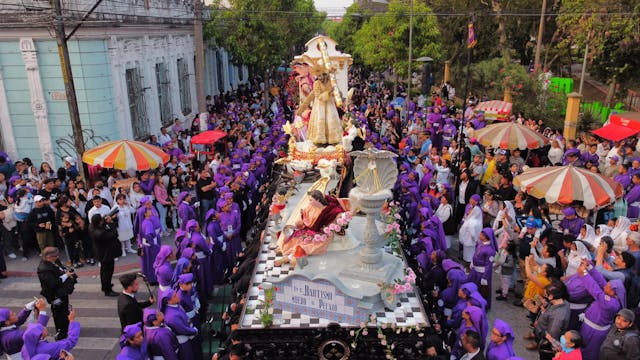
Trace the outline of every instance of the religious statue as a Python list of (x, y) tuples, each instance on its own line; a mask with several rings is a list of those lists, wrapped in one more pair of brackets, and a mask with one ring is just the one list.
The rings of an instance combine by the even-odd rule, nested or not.
[(311, 64), (311, 72), (315, 77), (312, 90), (301, 104), (296, 114), (302, 116), (311, 104), (311, 111), (307, 128), (307, 139), (318, 145), (333, 145), (341, 143), (342, 139), (342, 127), (336, 104), (336, 97), (340, 98), (333, 92), (338, 91), (332, 81), (331, 74), (337, 70), (333, 67), (325, 63), (323, 59), (315, 60), (307, 56), (303, 56), (304, 60)]
[[(336, 198), (325, 194), (319, 190), (315, 189), (310, 191), (307, 195), (306, 206), (301, 208), (298, 215), (294, 221), (294, 225), (290, 225), (286, 226), (279, 242), (279, 252), (283, 255), (282, 259), (276, 262), (276, 266), (289, 262), (297, 247), (301, 248), (305, 251), (306, 255), (316, 255), (325, 253), (332, 239), (332, 233), (325, 229), (330, 227), (340, 214), (344, 213), (345, 211)], [(346, 226), (346, 223), (341, 225), (338, 224), (334, 227), (341, 226)]]

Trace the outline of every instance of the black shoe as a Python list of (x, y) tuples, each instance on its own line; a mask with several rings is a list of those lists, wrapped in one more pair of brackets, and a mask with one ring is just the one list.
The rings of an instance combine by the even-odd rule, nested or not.
[(514, 293), (514, 296), (518, 299), (522, 299), (523, 295), (522, 293), (516, 293), (518, 292)]
[(8, 276), (4, 274), (0, 274), (0, 279), (6, 279)]
[(524, 306), (523, 305), (523, 302), (521, 300), (517, 300), (513, 302), (513, 305), (520, 307)]
[(501, 294), (498, 296), (496, 296), (496, 300), (503, 301), (507, 300), (507, 297)]
[(495, 291), (495, 294), (500, 294), (503, 292), (499, 289)]
[(118, 297), (119, 295), (118, 293), (111, 291), (107, 292), (105, 292), (105, 296), (108, 297)]

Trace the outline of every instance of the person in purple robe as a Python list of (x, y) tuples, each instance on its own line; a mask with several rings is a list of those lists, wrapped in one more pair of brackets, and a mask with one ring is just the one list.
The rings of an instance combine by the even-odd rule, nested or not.
[(170, 156), (174, 156), (177, 158), (178, 158), (182, 155), (184, 155), (184, 152), (178, 147), (176, 147), (174, 142), (172, 141), (171, 141), (166, 144), (166, 148), (165, 153), (169, 154)]
[(165, 323), (175, 334), (179, 344), (178, 358), (181, 360), (188, 360), (195, 359), (194, 343), (193, 341), (198, 333), (198, 329), (194, 327), (189, 322), (185, 311), (180, 305), (180, 299), (177, 292), (173, 290), (169, 290), (159, 295), (160, 299), (161, 309), (165, 316)]
[(178, 207), (178, 216), (180, 223), (180, 229), (185, 231), (185, 227), (189, 220), (193, 220), (197, 219), (197, 216), (195, 210), (190, 203), (192, 198), (189, 192), (184, 191), (179, 194), (177, 199)]
[(227, 264), (235, 264), (235, 260), (242, 247), (240, 238), (241, 218), (240, 213), (236, 211), (232, 211), (232, 201), (221, 199), (217, 204), (220, 209), (219, 216), (220, 225), (225, 236), (227, 260)]
[(147, 344), (143, 335), (142, 323), (137, 323), (125, 327), (119, 341), (121, 352), (117, 355), (116, 360), (148, 360), (147, 351)]
[(447, 118), (445, 121), (445, 124), (442, 129), (442, 145), (447, 147), (451, 145), (451, 141), (455, 139), (457, 133), (457, 129), (451, 118)]
[(628, 205), (627, 212), (627, 218), (636, 218), (640, 217), (640, 174), (637, 173), (632, 176), (632, 184), (633, 186), (628, 192), (625, 196), (625, 201), (626, 199)]
[(224, 234), (219, 219), (219, 214), (215, 209), (211, 209), (207, 213), (205, 217), (206, 224), (205, 229), (205, 233), (211, 245), (212, 243), (212, 254), (210, 257), (212, 274), (211, 272), (212, 285), (217, 285), (221, 284), (223, 280), (225, 271), (227, 270), (226, 255), (226, 246)]
[[(151, 210), (153, 215), (158, 218), (158, 225), (159, 223), (159, 215), (156, 208), (153, 205), (152, 199), (148, 196), (145, 196), (140, 199), (140, 204), (136, 212), (134, 217), (133, 230), (135, 235), (139, 235), (140, 233), (142, 222), (144, 221), (146, 212), (149, 208)], [(138, 237), (138, 243), (140, 240)]]
[(495, 319), (493, 328), (491, 329), (490, 342), (487, 348), (486, 357), (487, 360), (503, 360), (512, 357), (516, 355), (513, 347), (513, 343), (515, 338), (515, 334), (510, 325), (501, 319)]
[(209, 257), (211, 254), (211, 248), (201, 233), (199, 223), (195, 220), (189, 220), (186, 225), (187, 237), (189, 240), (189, 247), (193, 248), (199, 265), (197, 274), (198, 276), (198, 287), (200, 294), (206, 297), (210, 294), (213, 285), (212, 280), (210, 277), (211, 271), (211, 263)]
[(493, 265), (493, 258), (497, 251), (497, 244), (492, 228), (484, 228), (480, 233), (478, 242), (471, 262), (469, 275), (466, 281), (475, 283), (478, 286), (480, 294), (487, 300), (487, 310), (490, 310), (492, 297), (491, 294), (492, 275)]
[(179, 275), (177, 285), (178, 286), (177, 290), (180, 301), (179, 303), (185, 311), (185, 312), (190, 323), (192, 323), (194, 327), (199, 328), (201, 321), (199, 316), (199, 312), (201, 308), (201, 304), (196, 291), (195, 292), (194, 283), (195, 277), (191, 272)]
[(155, 184), (154, 177), (151, 176), (151, 173), (152, 172), (148, 171), (141, 174), (139, 184), (145, 195), (150, 196), (153, 200), (153, 189)]
[(631, 176), (628, 171), (628, 165), (622, 164), (619, 168), (619, 173), (614, 177), (614, 181), (621, 184), (624, 190), (628, 190), (632, 183), (632, 179)]
[(468, 305), (476, 306), (486, 311), (487, 302), (479, 292), (476, 283), (468, 282), (461, 285), (457, 294), (458, 297), (456, 305), (453, 307), (451, 315), (447, 318), (447, 325), (452, 328), (456, 328), (460, 326), (462, 319), (462, 313)]
[(597, 269), (593, 268), (589, 271), (586, 270), (588, 265), (584, 260), (578, 269), (577, 273), (583, 285), (591, 295), (594, 300), (591, 304), (585, 311), (582, 318), (583, 322), (580, 331), (585, 343), (585, 346), (582, 353), (585, 360), (598, 360), (599, 356), (600, 348), (608, 333), (619, 310), (626, 307), (626, 294), (623, 282), (619, 280), (611, 280), (607, 282)]
[(568, 330), (579, 330), (581, 323), (579, 319), (580, 316), (593, 300), (593, 299), (583, 284), (583, 282), (580, 278), (579, 274), (576, 273), (563, 279), (563, 281), (567, 290), (568, 299), (571, 311)]
[(0, 355), (3, 352), (8, 354), (9, 359), (19, 356), (23, 345), (23, 338), (24, 330), (19, 328), (26, 322), (33, 310), (39, 310), (37, 323), (46, 328), (49, 317), (44, 310), (46, 309), (46, 302), (42, 299), (38, 299), (26, 304), (24, 308), (17, 314), (7, 308), (0, 308)]
[(458, 292), (460, 287), (466, 280), (467, 276), (462, 265), (450, 259), (444, 259), (442, 262), (442, 266), (446, 274), (448, 284), (447, 288), (442, 291), (440, 299), (443, 303), (438, 302), (439, 306), (443, 307), (445, 316), (451, 316), (453, 307), (454, 307), (458, 300)]
[(159, 289), (163, 291), (168, 289), (172, 286), (172, 282), (173, 276), (174, 271), (171, 265), (171, 261), (175, 259), (175, 255), (170, 245), (161, 245), (159, 251), (154, 262), (153, 266), (155, 270), (155, 274), (159, 285)]
[(435, 249), (445, 251), (447, 250), (446, 238), (443, 225), (439, 218), (436, 215), (432, 215), (429, 219), (430, 225), (437, 235), (437, 238), (434, 244)]
[(480, 351), (483, 352), (485, 348), (486, 341), (486, 337), (488, 330), (488, 323), (486, 315), (482, 309), (476, 306), (471, 306), (466, 307), (462, 312), (462, 322), (457, 331), (457, 338), (452, 347), (452, 357), (455, 356), (455, 358), (460, 359), (465, 352), (461, 343), (462, 335), (466, 333), (469, 330), (477, 332), (480, 336), (481, 341), (480, 346)]
[(151, 284), (157, 283), (157, 280), (154, 268), (154, 262), (160, 250), (161, 241), (158, 235), (161, 229), (160, 227), (155, 224), (152, 218), (153, 216), (153, 209), (146, 209), (145, 213), (145, 217), (141, 225), (138, 240), (139, 238), (138, 248), (141, 249), (142, 253), (140, 257), (140, 264), (142, 272)]
[(575, 209), (571, 207), (568, 207), (562, 210), (564, 217), (561, 221), (559, 225), (560, 230), (566, 234), (570, 234), (576, 237), (580, 234), (580, 230), (585, 223), (583, 219), (577, 216)]
[(71, 310), (69, 317), (69, 327), (67, 337), (58, 341), (52, 342), (45, 340), (48, 335), (48, 331), (46, 327), (39, 323), (32, 323), (28, 325), (23, 335), (23, 345), (21, 349), (22, 359), (29, 360), (34, 356), (38, 354), (47, 354), (55, 359), (59, 357), (61, 350), (69, 351), (74, 348), (78, 341), (80, 333), (80, 323), (75, 320), (75, 311)]
[(597, 145), (595, 144), (591, 144), (588, 151), (581, 154), (581, 159), (583, 163), (590, 163), (593, 165), (598, 166), (599, 164), (599, 157), (596, 152), (597, 152)]
[(169, 328), (164, 325), (164, 315), (162, 312), (152, 308), (146, 308), (143, 313), (144, 325), (144, 337), (147, 343), (147, 352), (150, 359), (178, 360), (178, 354), (179, 345), (176, 336)]
[(416, 244), (412, 246), (412, 252), (415, 256), (417, 262), (423, 272), (429, 268), (431, 264), (431, 254), (434, 249), (433, 245), (433, 241), (431, 237), (427, 235), (428, 233), (428, 229), (423, 229), (422, 235)]

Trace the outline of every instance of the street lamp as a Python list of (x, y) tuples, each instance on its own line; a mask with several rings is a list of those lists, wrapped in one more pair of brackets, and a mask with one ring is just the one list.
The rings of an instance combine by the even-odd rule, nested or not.
[(415, 59), (416, 62), (420, 62), (424, 63), (423, 68), (422, 76), (421, 93), (424, 94), (428, 94), (429, 90), (429, 79), (432, 71), (431, 70), (431, 65), (433, 61), (434, 60), (430, 57), (426, 56)]

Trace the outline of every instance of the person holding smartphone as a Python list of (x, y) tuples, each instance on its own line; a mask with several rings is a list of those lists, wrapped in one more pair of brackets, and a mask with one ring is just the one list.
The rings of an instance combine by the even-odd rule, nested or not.
[(41, 293), (47, 301), (51, 305), (52, 313), (57, 333), (55, 338), (58, 340), (66, 338), (69, 325), (69, 296), (73, 293), (77, 277), (73, 270), (65, 267), (59, 260), (59, 250), (54, 247), (46, 247), (42, 253), (42, 259), (37, 269), (38, 276), (41, 286)]

